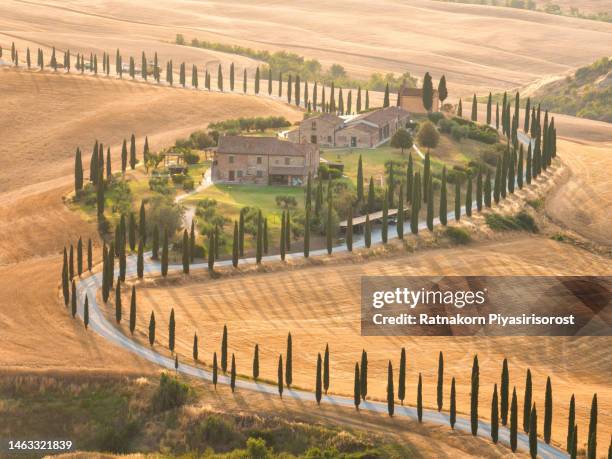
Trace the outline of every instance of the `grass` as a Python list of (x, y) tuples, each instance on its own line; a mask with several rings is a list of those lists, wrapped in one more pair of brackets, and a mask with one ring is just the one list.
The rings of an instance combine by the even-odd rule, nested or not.
[(511, 216), (506, 216), (495, 213), (491, 213), (486, 216), (486, 223), (492, 230), (497, 231), (520, 230), (534, 233), (538, 232), (538, 227), (533, 218), (527, 213), (523, 211)]

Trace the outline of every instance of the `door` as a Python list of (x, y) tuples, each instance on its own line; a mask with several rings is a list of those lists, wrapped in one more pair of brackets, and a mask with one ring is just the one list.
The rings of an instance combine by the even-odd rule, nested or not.
[(311, 135), (311, 142), (312, 144), (316, 144), (317, 142), (317, 136), (315, 135)]
[(231, 170), (229, 172), (229, 181), (235, 181), (235, 171)]

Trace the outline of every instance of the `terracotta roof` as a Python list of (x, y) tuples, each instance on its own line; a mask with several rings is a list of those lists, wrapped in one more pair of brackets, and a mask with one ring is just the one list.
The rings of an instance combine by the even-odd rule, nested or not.
[(369, 124), (362, 123), (357, 121), (358, 122), (351, 123), (346, 126), (343, 130), (339, 131), (339, 134), (341, 134), (345, 131), (350, 130), (357, 130), (362, 131), (368, 133), (376, 133), (380, 129)]
[(383, 108), (366, 113), (360, 115), (349, 122), (348, 125), (349, 126), (360, 121), (366, 121), (374, 124), (380, 127), (388, 122), (393, 121), (399, 118), (405, 118), (410, 116), (410, 113), (401, 107), (393, 106), (391, 107)]
[(336, 125), (341, 124), (345, 121), (344, 120), (338, 116), (328, 113), (322, 113), (315, 115), (307, 118), (302, 121), (306, 122), (314, 120), (321, 120), (323, 121), (332, 123)]
[(216, 153), (235, 154), (268, 155), (277, 156), (305, 156), (307, 153), (316, 151), (318, 147), (313, 144), (304, 144), (291, 142), (271, 137), (237, 136), (226, 135), (220, 137)]

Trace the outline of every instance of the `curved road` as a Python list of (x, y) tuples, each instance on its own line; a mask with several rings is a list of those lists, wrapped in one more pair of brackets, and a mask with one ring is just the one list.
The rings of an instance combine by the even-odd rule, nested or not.
[[(160, 354), (152, 348), (143, 346), (135, 342), (122, 333), (110, 322), (106, 319), (97, 302), (97, 292), (102, 284), (102, 276), (100, 272), (78, 280), (77, 286), (78, 314), (82, 319), (84, 299), (87, 294), (89, 306), (89, 328), (111, 342), (149, 361), (167, 369), (174, 370), (175, 363), (173, 359)], [(273, 385), (239, 379), (235, 381), (237, 388), (269, 394), (277, 394), (277, 387)], [(563, 451), (538, 439), (538, 456), (544, 458), (565, 458), (570, 457)], [(178, 370), (183, 374), (206, 380), (212, 380), (212, 373), (205, 369), (180, 363)], [(449, 425), (449, 414), (424, 409), (422, 421), (442, 425)], [(286, 389), (282, 396), (303, 401), (315, 402), (315, 393), (293, 389)], [(335, 395), (323, 395), (321, 402), (346, 407), (354, 407), (353, 399)], [(367, 401), (360, 404), (360, 409), (387, 414), (387, 404), (378, 402)], [(395, 415), (417, 419), (417, 408), (406, 406), (395, 406)], [(151, 259), (148, 252), (145, 259), (145, 273), (160, 273), (161, 264)], [(136, 257), (132, 255), (128, 259), (125, 277), (136, 278)], [(490, 439), (491, 426), (486, 421), (479, 421), (478, 435), (484, 438)], [(455, 429), (467, 432), (471, 432), (470, 419), (457, 417)], [(522, 432), (518, 432), (518, 449), (529, 451), (529, 437)], [(509, 446), (509, 429), (499, 425), (499, 441)], [(382, 242), (381, 229), (372, 232), (372, 244)], [(196, 263), (191, 265), (190, 270), (208, 270), (208, 263)], [(389, 224), (389, 239), (395, 238), (397, 233), (395, 225)], [(230, 378), (224, 375), (219, 375), (218, 383), (230, 385)], [(281, 260), (279, 255), (264, 256), (262, 262)], [(327, 255), (326, 249), (310, 251), (310, 256)], [(168, 272), (182, 272), (182, 265), (171, 265)], [(231, 260), (216, 261), (216, 266), (231, 266)], [(363, 238), (353, 244), (355, 248), (361, 248), (365, 246)], [(304, 257), (302, 253), (287, 254), (288, 259)], [(241, 259), (241, 263), (254, 264), (255, 258)], [(346, 246), (336, 246), (333, 251), (338, 252), (346, 251)], [(426, 229), (426, 222), (420, 222), (419, 230)], [(436, 219), (434, 224), (438, 224), (440, 220)], [(449, 213), (449, 219), (455, 215)], [(464, 206), (461, 213), (465, 213)]]

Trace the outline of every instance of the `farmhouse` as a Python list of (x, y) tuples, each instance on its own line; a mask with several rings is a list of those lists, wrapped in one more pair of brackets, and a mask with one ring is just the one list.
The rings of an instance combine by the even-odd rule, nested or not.
[[(406, 86), (402, 86), (399, 91), (399, 106), (404, 109), (412, 113), (420, 114), (427, 113), (427, 109), (424, 107), (422, 98), (423, 96), (423, 92), (422, 88), (410, 88)], [(437, 112), (439, 105), (439, 100), (438, 91), (434, 89), (433, 94), (432, 110)]]
[(291, 142), (302, 143), (311, 143), (326, 147), (344, 148), (348, 147), (363, 148), (372, 148), (389, 139), (398, 129), (410, 127), (410, 113), (402, 108), (396, 106), (378, 109), (345, 119), (331, 114), (321, 114), (305, 119), (298, 128), (288, 133), (288, 138)]
[(220, 137), (211, 173), (212, 179), (217, 182), (282, 185), (301, 185), (305, 182), (309, 173), (315, 176), (317, 172), (320, 158), (318, 146), (308, 143), (295, 143), (270, 137), (228, 136)]
[(331, 147), (335, 146), (335, 138), (336, 132), (340, 130), (344, 125), (344, 120), (340, 117), (332, 114), (322, 113), (310, 117), (301, 122), (298, 128), (288, 133), (288, 138), (291, 142), (298, 143), (311, 143), (326, 147)]

